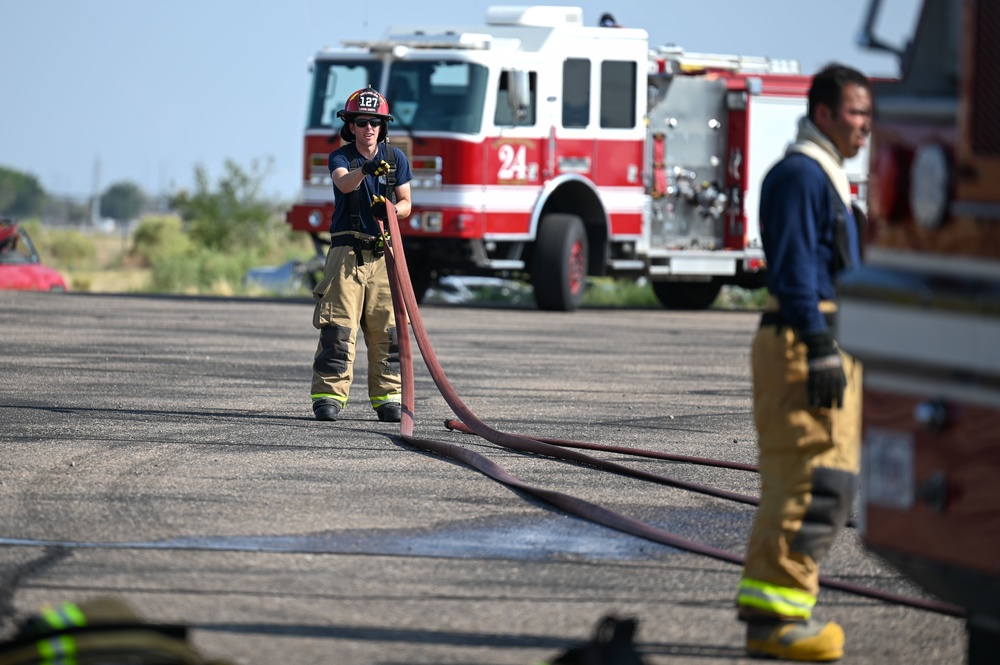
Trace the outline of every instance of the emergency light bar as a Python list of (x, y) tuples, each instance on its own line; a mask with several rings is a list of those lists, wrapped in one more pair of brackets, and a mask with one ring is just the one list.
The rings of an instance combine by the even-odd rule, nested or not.
[(376, 41), (354, 40), (345, 40), (341, 43), (346, 47), (354, 47), (366, 49), (373, 52), (390, 52), (399, 47), (415, 49), (453, 49), (486, 50), (490, 48), (493, 39), (492, 35), (477, 33), (452, 33), (434, 34), (413, 33), (398, 35), (389, 35), (386, 39)]
[(492, 6), (487, 9), (487, 17), (486, 21), (488, 25), (502, 25), (544, 27), (555, 27), (567, 25), (583, 25), (583, 9), (578, 7), (544, 6)]
[(650, 51), (651, 60), (665, 60), (675, 64), (681, 72), (687, 72), (705, 69), (722, 69), (742, 73), (800, 74), (800, 63), (793, 59), (775, 59), (767, 57), (718, 54), (695, 53), (687, 52), (677, 46), (662, 46), (657, 49)]

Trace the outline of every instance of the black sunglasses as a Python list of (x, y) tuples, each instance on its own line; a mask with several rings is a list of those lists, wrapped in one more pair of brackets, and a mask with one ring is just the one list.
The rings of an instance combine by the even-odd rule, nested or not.
[(370, 125), (373, 127), (378, 127), (382, 124), (382, 120), (378, 118), (374, 118), (370, 119), (357, 119), (352, 122), (357, 127), (364, 128)]

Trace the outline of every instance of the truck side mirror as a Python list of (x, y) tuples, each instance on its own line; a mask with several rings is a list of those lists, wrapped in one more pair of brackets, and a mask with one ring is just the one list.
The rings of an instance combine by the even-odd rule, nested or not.
[(527, 71), (521, 70), (508, 70), (508, 102), (514, 113), (514, 117), (519, 119), (522, 118), (530, 107), (530, 79)]

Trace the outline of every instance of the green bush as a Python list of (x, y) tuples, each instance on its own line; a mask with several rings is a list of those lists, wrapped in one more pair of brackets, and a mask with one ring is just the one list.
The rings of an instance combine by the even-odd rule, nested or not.
[(151, 259), (152, 272), (149, 287), (149, 291), (161, 293), (215, 294), (228, 295), (239, 291), (243, 275), (248, 264), (253, 264), (253, 259), (248, 257), (245, 253), (223, 254), (188, 243), (187, 248), (175, 248), (155, 254)]
[(244, 292), (243, 278), (247, 270), (255, 266), (279, 264), (292, 259), (304, 259), (312, 253), (312, 245), (306, 234), (292, 231), (280, 216), (272, 215), (254, 243), (222, 249), (201, 244), (185, 227), (185, 223), (177, 216), (145, 217), (133, 233), (130, 254), (136, 261), (151, 268), (150, 292), (230, 295)]
[(130, 254), (137, 259), (144, 265), (151, 266), (155, 257), (163, 253), (182, 254), (186, 252), (192, 247), (192, 243), (184, 232), (182, 220), (177, 216), (150, 216), (143, 218), (132, 234)]
[[(634, 308), (645, 307), (662, 308), (651, 287), (645, 280), (635, 280), (606, 278), (590, 278), (584, 297), (584, 305), (611, 307), (629, 307)], [(763, 309), (768, 299), (768, 293), (766, 288), (750, 290), (728, 285), (722, 288), (720, 295), (712, 305), (713, 309), (741, 310), (746, 309)]]
[(293, 259), (307, 259), (315, 254), (315, 249), (308, 234), (294, 230), (285, 222), (283, 217), (276, 220), (269, 229), (267, 259), (277, 265)]
[(27, 232), (36, 248), (40, 251), (47, 251), (48, 234), (38, 218), (18, 219), (18, 224)]
[(175, 249), (154, 253), (149, 257), (151, 274), (148, 290), (154, 293), (182, 293), (191, 285), (197, 282), (197, 278), (199, 262), (195, 248), (190, 243), (187, 249)]
[(93, 239), (83, 235), (75, 229), (69, 230), (54, 230), (46, 234), (46, 242), (48, 253), (52, 258), (52, 262), (69, 269), (74, 269), (93, 264), (97, 254), (97, 246)]
[(264, 179), (270, 167), (271, 159), (264, 165), (258, 160), (253, 160), (249, 169), (245, 169), (231, 160), (225, 160), (223, 174), (213, 186), (205, 166), (197, 166), (195, 172), (195, 188), (193, 192), (182, 192), (175, 196), (171, 203), (187, 223), (187, 228), (192, 239), (196, 244), (218, 250), (226, 250), (235, 245), (251, 247), (264, 247), (276, 211), (276, 203), (265, 198), (262, 193)]
[(589, 306), (636, 307), (659, 307), (660, 305), (650, 285), (633, 280), (606, 278), (591, 278), (588, 282), (587, 288), (584, 294), (583, 304)]

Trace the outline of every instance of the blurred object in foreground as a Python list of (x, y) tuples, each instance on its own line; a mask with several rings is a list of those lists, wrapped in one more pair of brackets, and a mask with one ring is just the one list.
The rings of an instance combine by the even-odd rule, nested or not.
[(122, 600), (110, 597), (100, 597), (79, 604), (63, 603), (56, 607), (47, 606), (21, 623), (16, 634), (11, 640), (0, 643), (0, 665), (230, 665), (229, 661), (205, 659), (189, 644), (186, 626), (146, 623)]
[(569, 649), (551, 661), (539, 665), (643, 665), (643, 661), (636, 649), (633, 640), (638, 624), (636, 619), (618, 619), (612, 616), (606, 616), (600, 620), (590, 641), (583, 645)]

